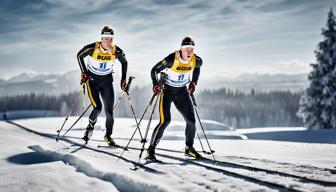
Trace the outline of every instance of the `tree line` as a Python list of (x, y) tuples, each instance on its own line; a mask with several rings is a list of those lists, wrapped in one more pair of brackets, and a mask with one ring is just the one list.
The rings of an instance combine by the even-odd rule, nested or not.
[[(298, 118), (296, 114), (298, 110), (299, 100), (303, 93), (302, 92), (280, 91), (264, 92), (252, 90), (249, 93), (223, 88), (216, 90), (203, 90), (195, 93), (198, 106), (198, 111), (202, 119), (206, 119), (215, 120), (232, 126), (238, 128), (259, 127), (292, 126), (303, 126), (302, 121)], [(73, 102), (78, 93), (73, 92), (57, 96), (31, 94), (5, 97), (0, 97), (0, 106), (1, 112), (5, 111), (28, 110), (50, 110), (57, 111), (60, 116), (67, 116), (73, 105)], [(140, 118), (148, 103), (151, 96), (151, 87), (135, 87), (130, 90), (131, 102), (135, 110), (137, 118)], [(115, 117), (133, 117), (126, 93), (115, 113)], [(80, 96), (72, 114), (78, 115), (82, 112), (84, 107), (90, 103), (86, 96)], [(172, 105), (172, 120), (183, 119), (178, 112)], [(157, 107), (154, 118), (159, 118), (158, 107)], [(115, 93), (115, 103), (117, 102), (120, 93)], [(104, 115), (104, 108), (101, 114)]]

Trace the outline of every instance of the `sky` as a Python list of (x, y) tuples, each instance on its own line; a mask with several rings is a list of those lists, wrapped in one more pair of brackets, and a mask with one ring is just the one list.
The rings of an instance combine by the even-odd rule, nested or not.
[[(327, 19), (327, 12), (336, 5), (335, 0), (321, 0), (317, 1), (305, 0), (200, 0), (187, 1), (183, 0), (129, 0), (125, 1), (107, 0), (15, 0), (2, 0), (0, 7), (0, 68), (0, 78), (5, 79), (24, 72), (35, 73), (65, 73), (72, 70), (79, 70), (76, 54), (84, 45), (100, 40), (100, 30), (105, 25), (111, 25), (115, 30), (115, 43), (125, 52), (129, 65), (129, 74), (149, 75), (151, 67), (175, 50), (179, 49), (182, 38), (186, 35), (193, 36), (196, 45), (195, 53), (203, 59), (201, 78), (212, 79), (226, 77), (233, 77), (244, 73), (275, 74), (281, 73), (288, 74), (306, 73), (310, 71), (310, 63), (315, 62), (314, 51), (318, 43), (322, 40), (321, 29), (325, 26)], [(116, 72), (121, 70), (118, 62), (114, 67)]]

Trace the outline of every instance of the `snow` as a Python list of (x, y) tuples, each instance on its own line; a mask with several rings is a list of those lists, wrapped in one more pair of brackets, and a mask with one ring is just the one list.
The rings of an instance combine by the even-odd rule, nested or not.
[(2, 133), (0, 136), (0, 145), (2, 146), (0, 151), (0, 181), (1, 191), (72, 191), (74, 188), (77, 191), (86, 191), (90, 188), (94, 188), (98, 191), (117, 191), (112, 184), (93, 177), (88, 177), (81, 173), (75, 171), (73, 167), (69, 166), (65, 166), (62, 162), (54, 160), (44, 154), (33, 152), (26, 146), (34, 145), (37, 142), (42, 143), (45, 139), (37, 137), (19, 129), (15, 126), (0, 121), (0, 129)]
[[(99, 118), (91, 140), (87, 146), (82, 146), (80, 137), (83, 135), (88, 119), (84, 118), (70, 131), (65, 139), (58, 142), (53, 138), (65, 118), (48, 118), (23, 119), (14, 121), (22, 128), (13, 124), (1, 121), (0, 126), (1, 133), (0, 138), (0, 181), (1, 191), (277, 191), (277, 189), (227, 174), (159, 155), (171, 155), (185, 159), (183, 153), (172, 152), (157, 150), (158, 158), (165, 163), (153, 163), (145, 164), (149, 169), (140, 168), (136, 171), (130, 170), (133, 166), (131, 161), (138, 162), (139, 151), (131, 150), (126, 151), (123, 156), (129, 161), (117, 158), (123, 150), (119, 148), (110, 149), (96, 146), (105, 144), (103, 140), (104, 130), (104, 118)], [(234, 131), (206, 130), (212, 136), (229, 134), (246, 136), (250, 139), (237, 138), (233, 139), (218, 139), (218, 137), (210, 137), (209, 141), (213, 149), (217, 160), (288, 173), (331, 182), (336, 182), (336, 148), (335, 141), (331, 138), (336, 138), (336, 130), (309, 130), (300, 127), (294, 128), (278, 127), (280, 128), (267, 128), (239, 129)], [(260, 171), (255, 171), (229, 166), (214, 165), (202, 161), (198, 163), (239, 174), (247, 175), (251, 177), (295, 187), (303, 191), (336, 191), (336, 186), (326, 186), (303, 182), (297, 179), (270, 174)], [(166, 129), (165, 136), (159, 144), (157, 148), (174, 149), (182, 152), (184, 148), (183, 130), (174, 130), (174, 126), (182, 123), (173, 121), (171, 126)], [(135, 128), (134, 119), (122, 118), (116, 118), (113, 136), (118, 144), (125, 145)], [(141, 147), (139, 134), (136, 132), (135, 139), (131, 143), (131, 147)], [(70, 117), (62, 133), (74, 122), (77, 117)], [(149, 139), (154, 126), (159, 121), (155, 120), (152, 125), (147, 138)], [(141, 124), (143, 134), (148, 121), (144, 120)], [(196, 137), (195, 142), (196, 149), (201, 150), (199, 142)], [(202, 142), (205, 147), (207, 142), (202, 138)], [(146, 163), (142, 158), (141, 163)], [(141, 157), (145, 157), (145, 151)], [(213, 156), (203, 155), (209, 158)]]

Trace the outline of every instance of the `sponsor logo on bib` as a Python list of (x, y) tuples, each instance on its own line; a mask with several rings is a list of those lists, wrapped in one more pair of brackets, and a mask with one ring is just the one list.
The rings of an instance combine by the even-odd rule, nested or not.
[(97, 59), (104, 60), (111, 60), (111, 56), (103, 56), (99, 55), (98, 54)]
[(192, 69), (192, 67), (189, 67), (179, 66), (175, 69), (181, 71), (187, 71)]

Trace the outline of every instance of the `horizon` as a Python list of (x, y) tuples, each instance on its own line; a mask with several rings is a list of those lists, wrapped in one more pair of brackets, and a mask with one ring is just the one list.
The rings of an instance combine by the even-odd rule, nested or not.
[[(65, 74), (78, 72), (78, 74), (80, 74), (80, 70), (78, 69), (79, 70), (73, 69), (75, 70), (69, 70), (69, 71), (57, 73), (53, 72), (44, 72), (28, 71), (24, 71), (5, 78), (0, 78), (0, 80), (8, 81), (9, 80), (25, 74), (33, 77), (41, 75), (47, 75), (45, 76), (54, 75), (65, 75)], [(293, 76), (302, 75), (306, 75), (310, 72), (294, 73), (295, 74), (282, 73), (264, 73), (252, 72), (250, 73), (244, 73), (238, 74), (234, 76), (226, 77), (223, 78), (224, 80), (229, 79), (234, 79), (239, 77), (243, 75), (247, 75), (264, 76), (271, 76), (284, 75)], [(209, 78), (204, 78), (207, 80), (209, 80)], [(131, 73), (130, 75), (132, 75)], [(210, 79), (212, 79), (211, 77)]]

